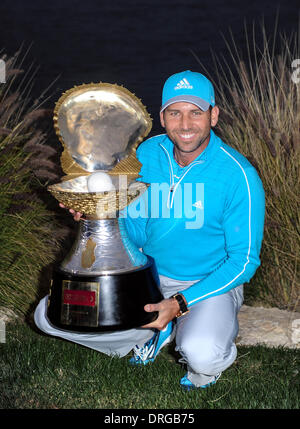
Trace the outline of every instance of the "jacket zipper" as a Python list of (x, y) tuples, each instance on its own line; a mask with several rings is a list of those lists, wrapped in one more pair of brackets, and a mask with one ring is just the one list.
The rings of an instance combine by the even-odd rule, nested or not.
[[(174, 198), (176, 190), (179, 184), (186, 175), (195, 165), (201, 164), (205, 161), (196, 161), (193, 163), (191, 163), (189, 167), (176, 184), (175, 185), (174, 178), (174, 174), (171, 159), (169, 153), (165, 147), (161, 144), (159, 145), (163, 148), (167, 155), (169, 164), (170, 176), (170, 188), (168, 196), (167, 204), (167, 208), (169, 209), (173, 207)], [(171, 198), (171, 205), (170, 202), (170, 196)]]

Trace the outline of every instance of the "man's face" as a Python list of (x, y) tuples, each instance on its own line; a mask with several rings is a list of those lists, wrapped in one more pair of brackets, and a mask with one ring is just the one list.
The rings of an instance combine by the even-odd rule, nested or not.
[(160, 115), (161, 125), (165, 128), (168, 135), (177, 149), (181, 152), (199, 155), (208, 144), (209, 138), (210, 129), (217, 124), (219, 111), (218, 107), (216, 106), (205, 112), (193, 104), (185, 102), (178, 102), (167, 107)]

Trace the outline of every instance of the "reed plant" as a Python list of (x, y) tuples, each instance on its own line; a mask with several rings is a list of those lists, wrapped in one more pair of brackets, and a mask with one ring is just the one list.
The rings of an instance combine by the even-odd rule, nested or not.
[(300, 133), (300, 84), (297, 72), (291, 65), (300, 63), (300, 31), (288, 36), (277, 30), (277, 20), (272, 37), (268, 35), (264, 23), (260, 24), (258, 32), (255, 22), (250, 30), (245, 23), (245, 40), (246, 52), (242, 53), (233, 35), (225, 41), (228, 51), (224, 56), (212, 54), (214, 69), (214, 76), (206, 70), (215, 85), (217, 102), (221, 111), (217, 131), (223, 140), (244, 154), (256, 168), (262, 180), (266, 196), (266, 213), (264, 235), (261, 256), (262, 263), (251, 283), (251, 287), (246, 289), (250, 300), (262, 303), (266, 306), (275, 306), (282, 309), (299, 310), (299, 258), (300, 254), (299, 225), (299, 177)]
[(38, 298), (41, 285), (41, 279), (47, 277), (47, 268), (55, 258), (60, 246), (60, 239), (63, 235), (63, 231), (59, 227), (55, 212), (45, 197), (46, 191), (46, 186), (49, 181), (58, 179), (59, 174), (55, 160), (56, 152), (47, 142), (47, 136), (44, 125), (51, 117), (51, 110), (42, 107), (41, 98), (31, 101), (30, 94), (36, 73), (31, 64), (25, 72), (23, 68), (28, 54), (21, 49), (12, 57), (2, 56), (6, 66), (6, 82), (0, 85), (0, 240), (1, 246), (0, 269), (0, 306), (11, 308), (17, 313), (26, 314)]

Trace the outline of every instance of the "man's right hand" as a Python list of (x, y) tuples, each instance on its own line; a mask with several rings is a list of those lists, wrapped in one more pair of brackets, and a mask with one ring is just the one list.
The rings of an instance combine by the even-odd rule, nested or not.
[[(81, 212), (77, 212), (72, 209), (69, 209), (69, 212), (73, 215), (73, 219), (76, 221), (79, 221), (81, 219), (82, 215), (82, 213)], [(59, 205), (61, 208), (68, 209), (64, 204), (60, 203), (59, 204)]]

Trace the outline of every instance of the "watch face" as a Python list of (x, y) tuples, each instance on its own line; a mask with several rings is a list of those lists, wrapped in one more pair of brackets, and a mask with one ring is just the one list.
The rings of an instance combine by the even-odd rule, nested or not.
[(179, 305), (179, 311), (176, 317), (180, 317), (189, 312), (189, 310), (186, 305), (184, 300), (181, 294), (176, 294), (172, 296), (175, 300), (176, 299)]

